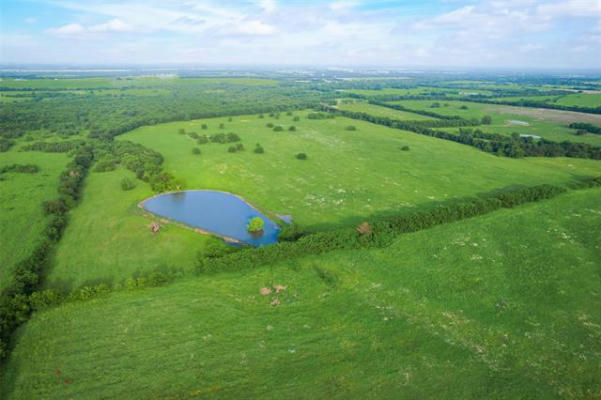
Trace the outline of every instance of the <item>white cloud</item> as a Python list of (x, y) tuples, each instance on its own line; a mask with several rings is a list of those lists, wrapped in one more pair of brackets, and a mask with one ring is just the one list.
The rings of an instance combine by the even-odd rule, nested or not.
[(81, 34), (85, 32), (85, 28), (81, 25), (77, 23), (71, 23), (55, 28), (49, 28), (46, 32), (54, 35), (61, 36), (77, 35)]
[(277, 4), (275, 0), (259, 0), (258, 4), (263, 11), (267, 13), (272, 13), (276, 10), (277, 6)]
[(104, 23), (92, 26), (89, 29), (90, 32), (129, 32), (134, 30), (133, 26), (129, 24), (125, 23), (119, 19), (112, 19)]

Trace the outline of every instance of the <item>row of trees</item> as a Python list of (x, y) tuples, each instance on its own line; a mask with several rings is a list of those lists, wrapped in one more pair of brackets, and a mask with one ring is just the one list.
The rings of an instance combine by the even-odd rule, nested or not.
[[(343, 228), (330, 231), (305, 234), (297, 227), (293, 227), (293, 232), (287, 233), (288, 240), (267, 247), (249, 248), (234, 252), (225, 251), (208, 254), (200, 254), (197, 263), (197, 270), (201, 273), (212, 273), (270, 265), (289, 259), (328, 252), (332, 250), (387, 246), (400, 234), (426, 229), (434, 226), (488, 213), (503, 208), (510, 208), (526, 203), (551, 198), (564, 192), (566, 188), (550, 185), (542, 185), (495, 192), (479, 198), (467, 199), (447, 205), (441, 205), (430, 210), (406, 214), (390, 215), (384, 217), (368, 219), (366, 226), (370, 229)], [(601, 177), (580, 182), (575, 188), (601, 186)]]
[(67, 223), (67, 211), (75, 206), (80, 198), (83, 181), (94, 158), (92, 147), (82, 146), (77, 150), (67, 168), (61, 175), (58, 191), (58, 196), (55, 200), (43, 202), (44, 213), (49, 217), (49, 221), (44, 232), (44, 237), (41, 242), (27, 258), (18, 263), (15, 269), (12, 281), (5, 288), (0, 295), (0, 360), (4, 358), (8, 353), (10, 339), (14, 331), (19, 325), (27, 320), (31, 311), (29, 298), (38, 288), (41, 282), (41, 277), (48, 264), (52, 249), (60, 239)]

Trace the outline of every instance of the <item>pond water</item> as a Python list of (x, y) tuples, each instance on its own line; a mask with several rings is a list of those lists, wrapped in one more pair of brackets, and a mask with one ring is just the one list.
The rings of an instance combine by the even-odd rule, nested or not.
[[(203, 190), (192, 190), (174, 193), (167, 193), (150, 198), (142, 203), (143, 208), (152, 213), (205, 231), (237, 240), (253, 246), (259, 246), (277, 242), (279, 227), (274, 222), (237, 196), (223, 192)], [(251, 235), (246, 229), (249, 219), (258, 216), (264, 220), (264, 233), (260, 236)]]

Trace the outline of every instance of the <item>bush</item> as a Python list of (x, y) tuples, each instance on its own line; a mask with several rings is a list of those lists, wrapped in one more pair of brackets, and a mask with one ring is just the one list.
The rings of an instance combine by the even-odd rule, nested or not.
[(227, 142), (237, 142), (241, 140), (241, 139), (237, 134), (233, 133), (228, 133), (226, 137)]
[(199, 155), (201, 154), (201, 150), (197, 147), (195, 147), (192, 149), (192, 153), (195, 155)]
[(283, 127), (278, 125), (279, 126), (275, 126), (273, 129), (274, 132), (280, 132), (284, 130)]
[(40, 172), (40, 167), (36, 165), (32, 164), (13, 164), (0, 168), (0, 174), (6, 173), (8, 172), (23, 173), (27, 173), (31, 174)]
[(294, 121), (296, 122), (300, 120), (300, 117), (298, 116), (294, 116), (293, 118), (293, 122)]
[(296, 127), (294, 126), (290, 126), (288, 130), (292, 132), (296, 131)]
[(409, 146), (405, 146), (407, 145), (401, 147), (402, 152), (403, 151), (408, 151), (410, 150)]
[(307, 155), (304, 153), (297, 153), (295, 157), (300, 160), (305, 160), (307, 159)]
[(254, 217), (249, 220), (247, 227), (248, 232), (259, 232), (263, 230), (264, 226), (264, 221), (262, 218), (258, 217)]
[(188, 132), (188, 136), (192, 138), (193, 139), (198, 139), (199, 137), (198, 133), (194, 132), (190, 132), (189, 134)]
[(233, 145), (229, 147), (228, 150), (229, 153), (235, 153), (237, 150), (236, 146)]
[(431, 104), (430, 107), (431, 108), (438, 108), (440, 107), (440, 103), (436, 102), (435, 102)]
[(197, 139), (197, 143), (200, 145), (209, 143), (209, 139), (206, 135), (202, 135)]
[(178, 131), (179, 134), (184, 135), (186, 134), (186, 132), (184, 128), (180, 128)]
[(235, 146), (237, 151), (243, 151), (244, 149), (244, 147), (242, 143), (237, 143), (239, 144), (235, 144), (237, 145)]
[(261, 119), (265, 118), (264, 117), (264, 115), (263, 114), (259, 114), (258, 118)]
[(225, 125), (222, 123), (219, 124), (219, 129), (225, 129)]
[(208, 128), (207, 124), (202, 124), (201, 127), (202, 130), (207, 130)]
[(468, 106), (464, 105), (463, 105), (459, 108), (462, 110), (467, 110), (468, 108)]
[(350, 126), (347, 126), (346, 125), (345, 130), (350, 131), (356, 131), (356, 127), (352, 125), (348, 125)]
[(123, 178), (122, 177), (121, 184), (120, 182), (122, 190), (126, 191), (131, 190), (136, 187), (136, 186), (135, 182), (131, 179), (127, 177)]
[(481, 120), (481, 124), (486, 125), (490, 125), (492, 122), (492, 117), (488, 115), (484, 115)]
[(264, 150), (262, 146), (258, 143), (257, 142), (255, 149), (254, 148), (254, 153), (261, 154), (265, 153), (264, 152)]
[(274, 124), (270, 122), (265, 125), (269, 128), (273, 128), (274, 126)]

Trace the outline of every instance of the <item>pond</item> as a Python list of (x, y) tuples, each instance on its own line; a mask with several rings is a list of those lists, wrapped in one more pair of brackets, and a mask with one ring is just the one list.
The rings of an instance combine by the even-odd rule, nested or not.
[[(148, 199), (141, 203), (142, 208), (152, 213), (216, 235), (226, 239), (230, 238), (252, 246), (259, 246), (277, 242), (279, 231), (279, 226), (239, 197), (229, 193), (205, 190), (191, 190), (181, 192), (161, 194)], [(257, 216), (262, 218), (265, 222), (263, 232), (261, 236), (251, 235), (246, 229), (249, 219)]]

